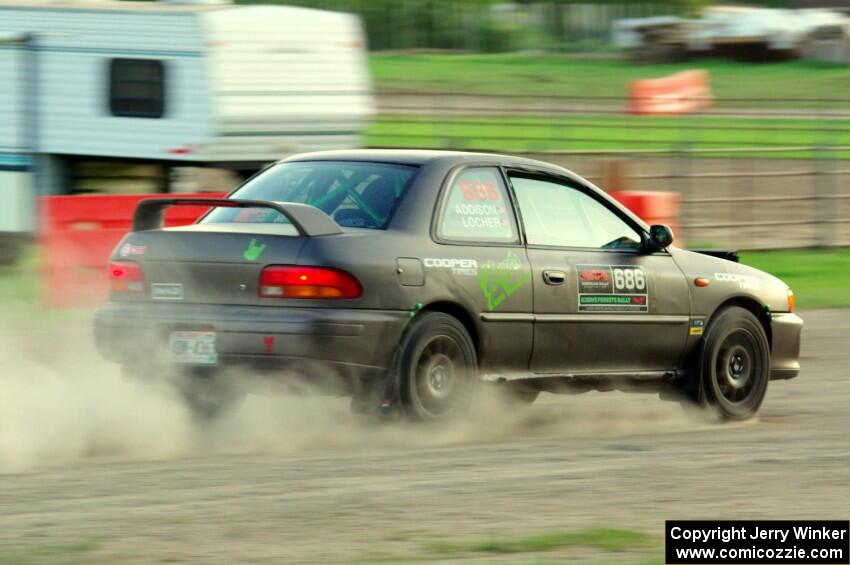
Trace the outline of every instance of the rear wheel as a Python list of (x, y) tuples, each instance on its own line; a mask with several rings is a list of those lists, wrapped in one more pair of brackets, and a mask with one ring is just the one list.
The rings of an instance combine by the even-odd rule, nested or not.
[(705, 336), (701, 350), (695, 365), (695, 377), (699, 377), (697, 397), (702, 404), (715, 407), (725, 420), (742, 420), (750, 418), (756, 414), (765, 396), (770, 372), (769, 344), (764, 329), (759, 321), (751, 312), (739, 307), (732, 307), (722, 310), (711, 323)]
[(180, 393), (185, 403), (195, 417), (199, 419), (206, 420), (217, 418), (235, 410), (244, 399), (245, 393), (243, 389), (234, 384), (219, 370), (203, 368), (192, 368), (181, 372), (176, 381)]
[(122, 365), (122, 376), (129, 381), (149, 386), (161, 384), (171, 386), (195, 418), (202, 420), (209, 420), (223, 415), (237, 408), (246, 394), (241, 387), (236, 386), (219, 370), (212, 368), (168, 368), (151, 364), (138, 364), (136, 365)]
[(401, 344), (398, 367), (402, 408), (409, 418), (418, 421), (446, 421), (463, 415), (468, 409), (477, 381), (477, 356), (474, 345), (465, 327), (454, 317), (438, 312), (427, 312), (418, 317)]

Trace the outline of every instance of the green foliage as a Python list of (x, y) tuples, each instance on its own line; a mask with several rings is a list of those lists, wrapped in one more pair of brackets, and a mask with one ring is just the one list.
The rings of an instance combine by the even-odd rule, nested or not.
[[(522, 0), (513, 3), (501, 0), (234, 0), (240, 4), (285, 4), (359, 14), (365, 22), (370, 45), (373, 50), (422, 49), (445, 49), (481, 52), (502, 52), (523, 49), (562, 51), (567, 50), (604, 49), (608, 42), (611, 19), (629, 17), (668, 14), (696, 14), (712, 1), (707, 0)], [(755, 0), (747, 4), (784, 5), (788, 0)], [(519, 7), (521, 13), (515, 12), (510, 6)]]
[(73, 541), (63, 542), (52, 542), (31, 546), (16, 550), (8, 550), (0, 551), (0, 565), (27, 565), (52, 564), (79, 564), (91, 562), (91, 553), (99, 549), (101, 544), (97, 541), (85, 538)]
[[(457, 50), (476, 52), (504, 52), (523, 49), (561, 49), (562, 44), (573, 40), (563, 25), (564, 17), (554, 18), (555, 13), (562, 15), (565, 6), (582, 3), (564, 2), (535, 2), (518, 8), (524, 13), (516, 14), (517, 4), (493, 0), (241, 0), (235, 0), (241, 4), (267, 4), (278, 3), (354, 13), (360, 15), (364, 21), (371, 50), (422, 49)], [(600, 22), (592, 33), (595, 44), (601, 46), (608, 41), (608, 21)], [(643, 6), (650, 5), (663, 10), (663, 4), (643, 2)], [(616, 6), (625, 6), (628, 2), (609, 2)], [(622, 16), (628, 15), (627, 7), (622, 7)], [(671, 4), (671, 11), (679, 8)]]

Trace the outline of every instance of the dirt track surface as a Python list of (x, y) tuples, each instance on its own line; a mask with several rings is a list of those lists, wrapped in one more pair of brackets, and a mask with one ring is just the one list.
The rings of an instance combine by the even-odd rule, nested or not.
[[(649, 396), (612, 393), (567, 397), (545, 396), (522, 417), (493, 411), (459, 428), (446, 430), (399, 426), (377, 428), (351, 419), (340, 400), (252, 399), (230, 420), (208, 430), (196, 430), (165, 397), (141, 399), (123, 385), (90, 387), (92, 377), (82, 377), (79, 368), (96, 362), (70, 345), (51, 359), (37, 359), (19, 369), (36, 393), (12, 385), (0, 390), (0, 471), (7, 471), (0, 478), (0, 563), (79, 562), (305, 563), (398, 561), (635, 563), (658, 554), (653, 549), (613, 554), (577, 547), (545, 552), (504, 555), (481, 553), (434, 553), (428, 543), (513, 537), (597, 526), (619, 527), (644, 532), (660, 540), (665, 518), (846, 519), (850, 497), (850, 387), (846, 369), (850, 361), (850, 311), (805, 311), (804, 369), (798, 380), (771, 383), (759, 421), (725, 426), (684, 415), (678, 406)], [(0, 368), (0, 383), (16, 380), (7, 366)], [(84, 384), (62, 389), (65, 380), (80, 378)], [(29, 355), (28, 346), (21, 345), (14, 355)]]

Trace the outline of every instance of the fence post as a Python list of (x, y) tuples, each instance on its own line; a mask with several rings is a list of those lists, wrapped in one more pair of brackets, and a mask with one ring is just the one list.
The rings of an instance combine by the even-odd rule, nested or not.
[(816, 223), (815, 246), (821, 248), (830, 247), (836, 241), (835, 234), (837, 202), (833, 199), (836, 194), (834, 168), (835, 159), (834, 148), (829, 145), (822, 144), (815, 147), (815, 205), (814, 210)]
[(668, 168), (671, 186), (667, 188), (679, 193), (681, 203), (679, 229), (683, 230), (681, 234), (675, 234), (680, 243), (687, 242), (684, 231), (689, 223), (688, 201), (692, 196), (692, 182), (691, 184), (693, 143), (688, 134), (689, 129), (686, 115), (681, 115), (678, 120), (678, 139), (672, 152), (667, 155), (671, 162)]
[[(443, 95), (436, 95), (434, 99), (434, 107), (437, 112), (441, 109), (446, 113), (445, 117), (441, 120), (438, 114), (434, 114), (433, 119), (435, 123), (443, 122), (446, 146), (450, 149), (464, 149), (462, 138), (458, 133), (458, 127), (461, 126), (458, 122), (462, 114), (462, 105), (458, 106), (459, 98), (456, 94)], [(443, 99), (445, 106), (436, 104), (440, 99)]]

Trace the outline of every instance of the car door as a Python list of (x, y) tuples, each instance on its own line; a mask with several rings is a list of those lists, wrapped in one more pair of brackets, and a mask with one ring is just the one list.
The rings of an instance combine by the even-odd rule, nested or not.
[(521, 238), (513, 205), (502, 172), (498, 167), (472, 164), (454, 169), (447, 178), (434, 224), (434, 244), (423, 259), (431, 301), (448, 301), (462, 305), (479, 320), (479, 366), (483, 374), (511, 378), (527, 374), (533, 339), (533, 329), (531, 269)]
[(548, 176), (516, 172), (509, 175), (524, 227), (533, 280), (534, 338), (531, 367), (535, 373), (576, 374), (594, 373), (666, 371), (677, 367), (687, 338), (689, 314), (689, 291), (684, 275), (666, 251), (644, 252), (642, 228), (593, 191), (570, 180)]

